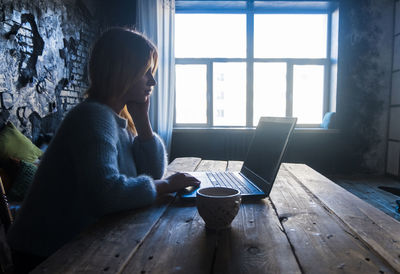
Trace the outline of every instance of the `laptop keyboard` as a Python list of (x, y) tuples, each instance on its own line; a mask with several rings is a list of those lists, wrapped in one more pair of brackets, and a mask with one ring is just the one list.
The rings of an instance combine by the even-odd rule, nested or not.
[(247, 184), (243, 181), (238, 178), (237, 177), (234, 173), (228, 172), (206, 172), (207, 175), (213, 186), (218, 187), (228, 187), (237, 189), (241, 191), (241, 193), (246, 194), (254, 193), (257, 189), (249, 184)]

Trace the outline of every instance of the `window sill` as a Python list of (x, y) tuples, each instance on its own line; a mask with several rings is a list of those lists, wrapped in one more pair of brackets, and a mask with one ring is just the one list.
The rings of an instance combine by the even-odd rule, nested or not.
[[(189, 133), (187, 132), (196, 133), (213, 133), (211, 132), (220, 133), (227, 133), (231, 132), (233, 133), (246, 132), (250, 132), (255, 130), (255, 127), (177, 127), (173, 128), (173, 133)], [(336, 134), (340, 133), (340, 129), (336, 129), (314, 128), (310, 128), (296, 127), (294, 133), (297, 134)]]

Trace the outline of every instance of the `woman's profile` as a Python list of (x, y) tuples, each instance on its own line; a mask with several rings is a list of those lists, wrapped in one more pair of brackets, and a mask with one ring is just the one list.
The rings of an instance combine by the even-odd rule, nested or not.
[(88, 67), (90, 84), (86, 99), (68, 112), (43, 156), (31, 188), (7, 237), (17, 265), (23, 263), (28, 271), (105, 214), (149, 205), (153, 203), (157, 196), (170, 192), (174, 192), (188, 186), (198, 186), (199, 182), (191, 176), (179, 173), (162, 180), (167, 164), (167, 156), (162, 140), (153, 132), (149, 119), (148, 113), (152, 89), (156, 82), (154, 77), (157, 67), (157, 48), (140, 33), (124, 28), (113, 28), (104, 32), (97, 41), (92, 49)]

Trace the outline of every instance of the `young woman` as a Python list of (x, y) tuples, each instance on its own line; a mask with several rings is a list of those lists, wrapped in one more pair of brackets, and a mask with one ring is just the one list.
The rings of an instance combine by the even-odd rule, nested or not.
[(157, 65), (157, 51), (154, 45), (142, 35), (134, 31), (123, 28), (112, 28), (104, 33), (95, 44), (91, 53), (89, 65), (90, 86), (87, 92), (87, 98), (67, 114), (46, 151), (42, 159), (31, 188), (15, 221), (7, 235), (9, 243), (14, 252), (16, 264), (20, 261), (31, 268), (55, 251), (100, 217), (108, 213), (150, 205), (158, 195), (179, 190), (187, 186), (198, 186), (199, 182), (194, 178), (186, 174), (179, 173), (161, 180), (167, 165), (165, 148), (160, 138), (152, 131), (148, 114), (151, 92), (156, 83), (154, 76)]

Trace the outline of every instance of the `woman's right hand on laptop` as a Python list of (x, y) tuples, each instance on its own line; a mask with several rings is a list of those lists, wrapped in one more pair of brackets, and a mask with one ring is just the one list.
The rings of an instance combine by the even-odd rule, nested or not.
[(200, 181), (194, 177), (189, 174), (185, 173), (182, 173), (178, 172), (164, 179), (154, 181), (156, 187), (157, 193), (159, 196), (166, 193), (171, 193), (179, 191), (189, 186), (197, 188), (200, 186)]

